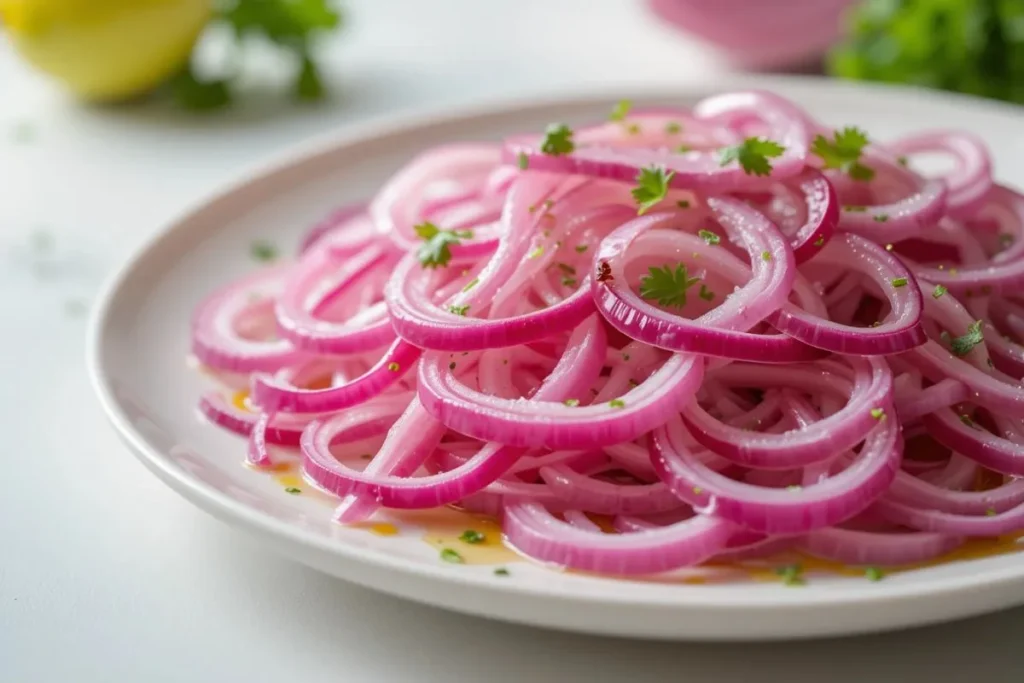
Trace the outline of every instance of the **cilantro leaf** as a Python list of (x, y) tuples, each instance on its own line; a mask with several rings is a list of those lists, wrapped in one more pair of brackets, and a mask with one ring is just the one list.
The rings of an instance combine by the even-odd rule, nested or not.
[(820, 134), (815, 137), (812, 144), (811, 151), (822, 159), (825, 169), (839, 169), (848, 174), (853, 179), (861, 181), (869, 181), (874, 177), (875, 171), (861, 163), (860, 159), (864, 149), (870, 143), (866, 133), (855, 127), (846, 127), (839, 131), (834, 132), (831, 140)]
[(545, 154), (554, 156), (570, 154), (574, 151), (575, 147), (573, 140), (573, 132), (566, 124), (550, 124), (545, 131), (545, 137), (541, 146), (541, 151)]
[(682, 308), (686, 303), (686, 291), (702, 279), (698, 277), (689, 277), (685, 264), (679, 263), (674, 270), (668, 265), (661, 268), (655, 267), (649, 267), (649, 275), (642, 277), (640, 283), (640, 294), (642, 298), (656, 300), (659, 305)]
[(472, 238), (472, 231), (456, 231), (441, 229), (433, 223), (427, 222), (414, 226), (415, 233), (425, 242), (417, 250), (417, 258), (425, 268), (435, 268), (439, 266), (447, 266), (452, 256), (450, 246), (460, 244), (462, 239)]
[(952, 338), (950, 342), (951, 351), (958, 357), (964, 356), (971, 351), (974, 347), (983, 342), (982, 323), (980, 319), (968, 325), (967, 334), (959, 337)]
[(757, 137), (751, 137), (744, 140), (741, 144), (721, 149), (719, 159), (720, 165), (725, 166), (736, 160), (748, 175), (765, 176), (771, 175), (772, 166), (768, 159), (779, 157), (785, 151), (785, 147), (774, 141)]
[(643, 214), (666, 197), (668, 190), (668, 184), (675, 172), (666, 172), (664, 168), (652, 166), (640, 170), (636, 178), (637, 186), (632, 189), (631, 193), (638, 206), (638, 214)]

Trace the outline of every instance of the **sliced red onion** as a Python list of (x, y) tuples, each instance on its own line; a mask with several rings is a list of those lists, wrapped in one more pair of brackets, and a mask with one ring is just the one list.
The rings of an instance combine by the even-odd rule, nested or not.
[(405, 373), (414, 368), (421, 354), (421, 350), (399, 339), (393, 343), (379, 360), (363, 375), (341, 385), (322, 389), (304, 389), (290, 385), (275, 376), (257, 375), (253, 381), (251, 399), (258, 407), (269, 411), (306, 413), (336, 411), (363, 403), (379, 394), (396, 383)]
[(725, 545), (735, 528), (729, 523), (709, 517), (699, 516), (666, 527), (633, 533), (612, 535), (576, 528), (556, 518), (541, 506), (533, 503), (512, 503), (505, 506), (503, 529), (508, 543), (522, 554), (540, 562), (573, 569), (619, 575), (652, 574), (698, 563), (713, 555)]
[(652, 439), (652, 461), (659, 476), (677, 496), (693, 506), (696, 511), (730, 521), (753, 531), (772, 534), (795, 534), (836, 525), (863, 511), (885, 492), (899, 467), (903, 444), (899, 427), (895, 420), (882, 421), (867, 437), (855, 462), (842, 472), (813, 485), (794, 490), (759, 487), (732, 480), (707, 468), (680, 441), (681, 422), (675, 420), (656, 430)]
[(798, 339), (806, 344), (838, 353), (864, 355), (886, 355), (899, 353), (923, 344), (926, 338), (921, 322), (923, 299), (916, 280), (897, 258), (879, 246), (861, 237), (847, 234), (839, 236), (832, 240), (813, 261), (814, 265), (852, 269), (862, 272), (875, 282), (893, 310), (891, 315), (874, 328), (858, 328), (839, 324), (809, 314), (793, 305), (788, 305), (771, 318), (772, 324), (781, 331)]
[(936, 131), (900, 139), (886, 147), (893, 155), (906, 156), (924, 152), (946, 152), (953, 156), (957, 165), (955, 170), (942, 178), (948, 188), (947, 209), (952, 216), (968, 218), (975, 214), (993, 185), (991, 160), (984, 142), (973, 134), (961, 131)]
[(882, 420), (892, 420), (892, 376), (886, 363), (872, 357), (868, 360), (850, 357), (845, 359), (854, 370), (853, 382), (829, 372), (827, 368), (783, 366), (756, 366), (732, 364), (714, 373), (714, 380), (734, 385), (773, 386), (789, 386), (813, 392), (830, 391), (849, 394), (848, 402), (841, 410), (824, 419), (814, 415), (797, 429), (779, 434), (760, 432), (725, 424), (713, 417), (696, 401), (690, 403), (683, 412), (683, 418), (692, 436), (703, 446), (734, 463), (761, 469), (787, 469), (807, 466), (833, 457), (854, 447)]
[(929, 561), (953, 550), (963, 543), (963, 538), (935, 532), (879, 533), (839, 528), (830, 528), (814, 531), (806, 535), (800, 545), (802, 550), (811, 555), (825, 559), (855, 565), (880, 565), (885, 566), (904, 565)]
[[(669, 182), (673, 187), (721, 192), (739, 189), (751, 183), (753, 179), (738, 164), (722, 165), (718, 151), (693, 151), (678, 153), (666, 146), (658, 148), (633, 146), (628, 132), (623, 132), (619, 138), (606, 143), (581, 145), (569, 154), (551, 155), (541, 150), (541, 139), (533, 136), (506, 139), (502, 154), (504, 163), (516, 164), (522, 158), (531, 170), (606, 178), (632, 183), (641, 168), (657, 167), (673, 174)], [(806, 119), (792, 104), (776, 96), (762, 92), (743, 92), (711, 98), (698, 104), (695, 110), (696, 117), (708, 120), (723, 119), (739, 114), (759, 117), (768, 127), (768, 137), (782, 145), (786, 150), (772, 164), (772, 178), (783, 178), (795, 175), (803, 169), (810, 137)], [(589, 131), (583, 130), (578, 136), (586, 140)]]
[[(192, 351), (199, 361), (213, 368), (235, 372), (271, 372), (302, 359), (304, 355), (284, 339), (274, 338), (272, 321), (273, 297), (280, 294), (286, 273), (285, 268), (275, 268), (262, 271), (217, 290), (198, 307), (192, 321)], [(244, 336), (239, 328), (242, 318), (257, 319), (251, 326), (258, 330), (261, 326), (264, 339)]]
[[(191, 344), (204, 377), (219, 387), (201, 400), (200, 411), (220, 426), (249, 437), (248, 460), (259, 466), (273, 465), (271, 445), (300, 446), (309, 484), (340, 498), (334, 517), (345, 524), (365, 520), (379, 508), (459, 507), (500, 517), (510, 545), (540, 562), (616, 574), (656, 573), (700, 562), (767, 561), (770, 553), (794, 549), (841, 562), (903, 566), (932, 560), (971, 537), (1018, 534), (1024, 521), (1024, 293), (1024, 197), (993, 182), (986, 149), (969, 134), (944, 133), (870, 146), (863, 157), (876, 175), (866, 183), (808, 156), (809, 137), (823, 128), (796, 106), (766, 92), (711, 97), (692, 110), (618, 106), (610, 123), (563, 132), (563, 147), (515, 137), (503, 146), (463, 143), (427, 150), (386, 183), (365, 211), (357, 205), (338, 210), (310, 231), (297, 262), (270, 268), (217, 291), (196, 309)], [(722, 149), (752, 137), (772, 139), (786, 146), (767, 176), (748, 175), (737, 163), (720, 164)], [(956, 157), (955, 171), (929, 180), (895, 162), (893, 154), (941, 151)], [(417, 224), (435, 224), (449, 244), (421, 241)], [(611, 516), (616, 533), (607, 533), (595, 514)], [(665, 175), (636, 177), (653, 164)]]

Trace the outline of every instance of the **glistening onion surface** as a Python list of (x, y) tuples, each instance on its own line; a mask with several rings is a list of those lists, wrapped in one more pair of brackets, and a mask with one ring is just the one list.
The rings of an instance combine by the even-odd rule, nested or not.
[[(641, 575), (791, 549), (836, 562), (882, 566), (927, 562), (971, 540), (1024, 532), (1024, 242), (1024, 197), (993, 180), (988, 150), (970, 133), (922, 131), (905, 140), (880, 141), (855, 128), (830, 129), (777, 95), (756, 91), (715, 96), (689, 110), (616, 108), (608, 122), (515, 135), (502, 144), (470, 142), (425, 150), (363, 203), (337, 209), (314, 228), (297, 257), (229, 284), (200, 304), (192, 322), (193, 353), (223, 385), (200, 401), (203, 415), (248, 439), (247, 458), (256, 467), (268, 467), (298, 447), (306, 482), (337, 498), (336, 521), (361, 523), (381, 510), (456, 506), (498, 517), (506, 544), (538, 563), (615, 575)], [(955, 165), (947, 175), (926, 177), (912, 170), (919, 152), (948, 154)]]

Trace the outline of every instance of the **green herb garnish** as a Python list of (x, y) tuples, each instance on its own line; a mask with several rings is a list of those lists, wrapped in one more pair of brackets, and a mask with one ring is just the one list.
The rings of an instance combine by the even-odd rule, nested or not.
[(497, 576), (506, 577), (510, 575), (509, 569), (502, 567), (495, 569), (493, 573)]
[(564, 401), (564, 404), (569, 407), (577, 407), (580, 403), (579, 399), (573, 398), (569, 398)]
[(414, 225), (414, 230), (419, 238), (425, 242), (417, 250), (417, 258), (422, 265), (427, 268), (446, 267), (450, 261), (452, 256), (450, 246), (460, 244), (462, 239), (471, 239), (473, 235), (472, 231), (468, 230), (457, 231), (442, 229), (430, 222)]
[(711, 302), (715, 298), (715, 294), (712, 290), (708, 289), (706, 285), (702, 283), (701, 288), (699, 292), (699, 296), (703, 301)]
[(886, 574), (879, 567), (870, 566), (865, 568), (865, 576), (869, 581), (876, 582), (882, 580)]
[(661, 306), (682, 308), (686, 303), (686, 291), (700, 280), (700, 277), (689, 277), (685, 264), (679, 263), (674, 270), (668, 265), (661, 268), (650, 266), (648, 275), (640, 279), (640, 296), (645, 299), (654, 299)]
[(935, 286), (932, 294), (933, 298), (937, 299), (947, 293), (947, 288), (940, 284)]
[(620, 399), (613, 399), (609, 401), (609, 406), (613, 408), (625, 408), (625, 402)]
[(260, 262), (271, 262), (277, 259), (278, 255), (278, 249), (272, 244), (264, 240), (259, 240), (252, 243), (250, 247), (250, 253), (253, 258)]
[(682, 125), (679, 122), (671, 121), (665, 125), (665, 133), (672, 135), (681, 133), (683, 129)]
[(285, 492), (289, 494), (296, 495), (301, 493), (301, 489), (299, 488), (293, 487), (289, 487), (284, 489)]
[(815, 137), (812, 144), (811, 151), (822, 159), (826, 169), (839, 169), (846, 173), (855, 180), (868, 181), (872, 179), (875, 174), (874, 170), (859, 162), (863, 151), (869, 143), (866, 133), (855, 127), (847, 127), (834, 133), (831, 140), (820, 134)]
[(482, 543), (486, 540), (486, 536), (481, 532), (471, 529), (467, 529), (459, 536), (459, 540), (468, 544), (478, 544)]
[(904, 277), (894, 278), (891, 282), (892, 286), (896, 288), (906, 287), (908, 283), (908, 279)]
[(803, 567), (799, 564), (791, 564), (776, 569), (775, 573), (781, 578), (784, 585), (791, 586), (800, 586), (806, 584), (803, 575)]
[(445, 562), (457, 564), (465, 563), (463, 557), (455, 550), (449, 548), (445, 548), (440, 551), (440, 559)]
[(465, 316), (470, 308), (470, 304), (466, 304), (462, 305), (451, 305), (447, 308), (452, 313), (461, 316)]
[(950, 342), (951, 349), (955, 356), (961, 357), (972, 351), (974, 347), (983, 342), (982, 323), (980, 319), (968, 325), (967, 332), (964, 336), (952, 338)]
[(387, 369), (391, 372), (399, 372), (400, 368), (400, 367), (399, 363), (395, 362), (390, 362), (387, 367)]
[(609, 120), (615, 122), (623, 121), (627, 116), (632, 106), (632, 101), (625, 99), (617, 102), (609, 116)]
[(517, 156), (517, 165), (520, 170), (527, 170), (529, 165), (529, 158), (525, 152), (519, 152)]
[(545, 154), (553, 156), (566, 155), (571, 153), (575, 150), (575, 145), (573, 141), (573, 132), (566, 124), (550, 124), (545, 131), (545, 136), (541, 146), (541, 151)]
[(879, 421), (882, 421), (887, 417), (883, 408), (871, 408), (870, 413), (871, 417)]
[(757, 137), (751, 137), (746, 139), (739, 145), (723, 148), (719, 154), (719, 162), (721, 166), (725, 166), (734, 161), (738, 161), (739, 165), (748, 175), (765, 176), (770, 175), (772, 168), (769, 159), (781, 156), (786, 148), (775, 141)]
[(702, 239), (709, 245), (716, 245), (720, 244), (721, 240), (720, 235), (708, 230), (702, 229), (698, 231), (698, 236)]
[(668, 190), (668, 184), (675, 172), (668, 172), (663, 168), (651, 166), (640, 170), (636, 178), (637, 185), (630, 191), (638, 206), (638, 214), (643, 214), (666, 197)]

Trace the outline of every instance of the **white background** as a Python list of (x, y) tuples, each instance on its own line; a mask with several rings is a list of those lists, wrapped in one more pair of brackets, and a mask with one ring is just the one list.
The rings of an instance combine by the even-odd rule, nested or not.
[[(132, 249), (182, 208), (258, 160), (312, 134), (375, 116), (419, 108), (633, 82), (679, 83), (715, 77), (726, 69), (712, 55), (662, 26), (630, 0), (348, 0), (349, 27), (327, 49), (328, 75), (337, 96), (329, 104), (311, 109), (292, 108), (271, 93), (254, 92), (245, 106), (225, 117), (199, 119), (152, 104), (116, 109), (83, 108), (21, 65), (0, 37), (0, 435), (0, 682), (45, 682), (364, 681), (693, 681), (719, 683), (862, 683), (868, 681), (1019, 681), (1024, 610), (906, 633), (800, 644), (732, 645), (655, 644), (580, 637), (499, 624), (440, 612), (355, 588), (269, 554), (187, 504), (141, 468), (117, 441), (91, 396), (83, 367), (85, 312), (103, 279)], [(271, 61), (259, 63), (273, 81), (281, 66)]]

